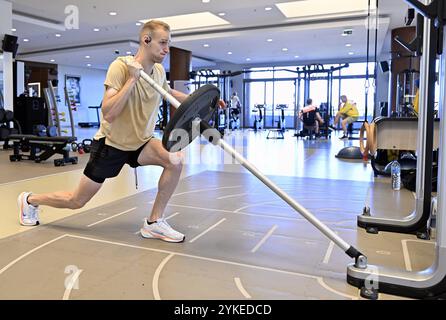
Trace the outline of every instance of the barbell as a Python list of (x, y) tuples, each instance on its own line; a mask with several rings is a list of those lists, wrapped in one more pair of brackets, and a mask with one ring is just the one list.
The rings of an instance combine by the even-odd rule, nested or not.
[(263, 174), (252, 164), (222, 139), (222, 136), (218, 130), (209, 126), (209, 121), (218, 107), (220, 96), (220, 90), (213, 85), (207, 84), (196, 90), (181, 103), (171, 95), (158, 84), (146, 73), (140, 69), (140, 76), (148, 83), (165, 99), (174, 107), (177, 109), (173, 116), (167, 124), (162, 140), (163, 147), (170, 152), (180, 151), (186, 147), (199, 135), (203, 135), (213, 145), (220, 146), (224, 151), (228, 153), (250, 172), (265, 184), (269, 188), (319, 230), (339, 247), (349, 256), (355, 259), (355, 265), (359, 268), (367, 268), (367, 257), (345, 241), (310, 212), (281, 189), (276, 184)]

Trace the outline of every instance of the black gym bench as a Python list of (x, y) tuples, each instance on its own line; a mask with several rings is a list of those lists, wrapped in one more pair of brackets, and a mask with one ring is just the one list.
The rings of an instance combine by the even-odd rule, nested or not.
[[(63, 166), (67, 163), (78, 164), (78, 157), (70, 157), (67, 148), (67, 144), (76, 141), (76, 137), (44, 137), (32, 135), (25, 135), (13, 134), (8, 137), (9, 141), (13, 142), (13, 148), (14, 154), (10, 156), (10, 161), (12, 162), (24, 160), (34, 160), (37, 164), (48, 159), (56, 153), (63, 155), (63, 158), (57, 159), (54, 160), (54, 166)], [(24, 154), (20, 152), (30, 152), (30, 154)]]

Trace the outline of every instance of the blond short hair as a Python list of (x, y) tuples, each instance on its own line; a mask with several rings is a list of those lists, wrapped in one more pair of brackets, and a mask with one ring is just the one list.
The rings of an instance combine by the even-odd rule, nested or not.
[(159, 29), (163, 29), (166, 31), (170, 32), (170, 26), (166, 23), (162, 21), (158, 20), (150, 20), (144, 24), (140, 31), (140, 42), (144, 41), (143, 40), (144, 35), (148, 34), (148, 35), (152, 37), (155, 31)]

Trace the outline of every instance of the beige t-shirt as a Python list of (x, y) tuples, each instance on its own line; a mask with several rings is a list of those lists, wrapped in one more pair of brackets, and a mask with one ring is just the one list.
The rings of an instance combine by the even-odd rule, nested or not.
[[(100, 127), (94, 138), (97, 140), (106, 136), (106, 144), (121, 150), (128, 151), (136, 150), (149, 140), (153, 134), (162, 97), (159, 93), (148, 84), (144, 79), (140, 78), (132, 90), (126, 103), (121, 112), (111, 124), (102, 118)], [(119, 91), (125, 84), (129, 76), (125, 60), (131, 57), (119, 57), (109, 67), (104, 84), (106, 90), (111, 87)], [(165, 70), (161, 64), (154, 64), (153, 73), (149, 75), (157, 83), (167, 91), (170, 91), (166, 78)]]

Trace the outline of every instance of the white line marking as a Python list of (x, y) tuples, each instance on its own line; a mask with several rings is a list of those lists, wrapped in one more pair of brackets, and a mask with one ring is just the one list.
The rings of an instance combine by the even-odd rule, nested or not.
[[(330, 258), (334, 247), (334, 242), (332, 241), (331, 240), (327, 250), (326, 254), (323, 261), (324, 264), (328, 264)], [(337, 232), (334, 233), (338, 234)]]
[[(238, 194), (233, 194), (225, 196), (222, 196), (215, 199), (219, 200), (226, 199), (230, 198), (244, 196), (244, 195), (248, 195), (251, 193), (242, 193)], [(253, 195), (255, 194), (250, 194)]]
[(260, 203), (252, 204), (245, 206), (244, 206), (233, 211), (234, 213), (238, 213), (238, 212), (243, 210), (247, 208), (258, 206), (266, 204), (269, 204), (277, 202), (278, 200), (274, 201), (262, 202)]
[(203, 235), (207, 233), (211, 230), (213, 229), (226, 220), (226, 218), (221, 219), (219, 222), (218, 222), (207, 229), (189, 241), (189, 243), (191, 243), (195, 241), (199, 238), (203, 236)]
[(174, 255), (173, 253), (169, 255), (160, 263), (160, 264), (157, 268), (153, 277), (152, 286), (154, 298), (156, 300), (161, 300), (161, 298), (159, 292), (159, 277), (161, 273), (162, 270), (167, 263)]
[(332, 288), (325, 283), (322, 277), (317, 277), (317, 281), (322, 287), (331, 292), (344, 297), (354, 300), (358, 300), (360, 299), (356, 296), (349, 295), (345, 293), (340, 292)]
[[(173, 213), (173, 214), (166, 217), (165, 220), (167, 220), (179, 214), (180, 214), (180, 212), (177, 212)], [(139, 230), (134, 233), (135, 234), (139, 234), (140, 232), (140, 230)]]
[(275, 225), (268, 231), (268, 232), (261, 240), (251, 251), (253, 253), (255, 253), (260, 247), (273, 233), (277, 228), (279, 226)]
[(245, 298), (250, 299), (252, 298), (249, 294), (244, 288), (241, 282), (240, 278), (236, 277), (237, 278), (234, 278), (235, 283), (237, 287), (242, 294)]
[(96, 222), (89, 225), (87, 225), (87, 227), (91, 227), (106, 221), (114, 218), (118, 216), (120, 216), (136, 209), (136, 207), (129, 209), (125, 211), (114, 215), (104, 219)]
[(35, 249), (30, 250), (11, 262), (0, 270), (0, 275), (7, 270), (16, 263), (23, 259), (29, 255), (46, 246), (63, 238), (69, 236), (66, 234), (61, 236), (47, 242), (39, 246), (34, 248)]
[(222, 189), (224, 189), (239, 188), (243, 186), (239, 185), (237, 186), (233, 186), (223, 187), (213, 188), (201, 189), (189, 191), (178, 193), (171, 196), (173, 197), (178, 196), (191, 193), (194, 193), (208, 191), (214, 191)]
[(83, 270), (81, 269), (79, 270), (77, 270), (71, 277), (70, 281), (67, 286), (63, 296), (62, 300), (69, 300), (71, 292), (79, 277)]

